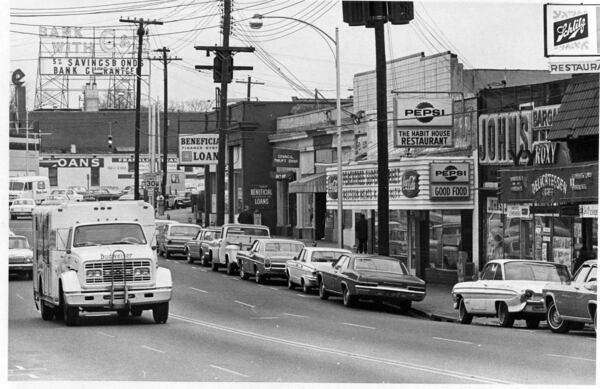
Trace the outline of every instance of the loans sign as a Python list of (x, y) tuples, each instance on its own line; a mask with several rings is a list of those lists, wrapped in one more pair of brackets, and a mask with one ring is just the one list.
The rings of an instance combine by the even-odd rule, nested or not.
[(219, 134), (195, 134), (193, 135), (179, 135), (179, 161), (180, 165), (196, 166), (207, 165), (216, 165), (218, 160), (218, 152)]

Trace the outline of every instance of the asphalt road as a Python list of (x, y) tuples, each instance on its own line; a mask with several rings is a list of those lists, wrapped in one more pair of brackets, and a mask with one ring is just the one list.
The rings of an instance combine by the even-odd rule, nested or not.
[[(338, 297), (323, 301), (316, 294), (308, 295), (288, 290), (284, 281), (272, 281), (264, 285), (214, 272), (197, 264), (190, 265), (182, 257), (171, 260), (160, 259), (160, 265), (171, 269), (175, 285), (167, 324), (154, 324), (150, 310), (137, 318), (118, 318), (115, 313), (85, 314), (78, 327), (67, 327), (61, 322), (43, 322), (33, 303), (31, 281), (14, 278), (9, 281), (8, 376), (9, 381), (66, 380), (212, 382), (258, 382), (452, 384), (593, 384), (595, 379), (596, 336), (590, 331), (556, 334), (544, 329), (532, 330), (436, 322), (402, 314), (391, 306), (373, 307), (366, 302), (353, 309), (345, 308)], [(16, 232), (19, 222), (11, 222), (11, 229)]]

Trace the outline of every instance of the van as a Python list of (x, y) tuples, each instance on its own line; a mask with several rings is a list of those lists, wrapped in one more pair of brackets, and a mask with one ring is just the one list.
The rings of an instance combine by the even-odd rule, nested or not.
[(9, 177), (9, 205), (12, 205), (13, 200), (20, 198), (32, 198), (38, 205), (47, 198), (50, 186), (48, 177), (40, 176), (23, 176), (19, 177)]

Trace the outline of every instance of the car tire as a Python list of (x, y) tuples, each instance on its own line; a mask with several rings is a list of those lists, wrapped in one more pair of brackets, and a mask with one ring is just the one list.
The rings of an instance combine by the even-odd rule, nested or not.
[(548, 304), (547, 317), (547, 323), (552, 332), (559, 333), (565, 333), (570, 330), (569, 323), (566, 321), (561, 319), (556, 308), (554, 301), (553, 300)]
[(303, 280), (305, 279), (301, 279), (301, 285), (303, 293), (308, 294), (310, 293), (311, 289), (311, 288), (307, 286), (307, 283)]
[(264, 278), (262, 274), (261, 275), (258, 269), (256, 269), (255, 274), (255, 282), (258, 284), (262, 284), (264, 282)]
[(169, 310), (169, 302), (163, 302), (165, 303), (161, 303), (154, 305), (152, 309), (153, 313), (153, 318), (155, 322), (155, 323), (160, 324), (166, 323), (168, 318)]
[(343, 305), (347, 307), (353, 307), (355, 304), (356, 299), (354, 295), (351, 294), (349, 288), (345, 286), (342, 287), (343, 291)]
[(249, 274), (245, 272), (244, 268), (244, 264), (242, 263), (240, 263), (239, 266), (239, 274), (241, 279), (244, 280), (248, 280), (249, 278)]
[(529, 329), (535, 329), (539, 328), (540, 321), (538, 319), (532, 318), (528, 318), (530, 319), (526, 319), (526, 327)]
[(467, 312), (465, 304), (463, 299), (461, 298), (459, 301), (459, 313), (458, 311), (459, 317), (459, 322), (462, 324), (470, 324), (472, 321), (473, 317), (474, 316)]
[(191, 254), (189, 250), (186, 250), (186, 257), (187, 263), (193, 264), (194, 263), (194, 259)]
[(292, 280), (288, 272), (287, 277), (287, 285), (288, 289), (293, 290), (295, 289), (295, 285)]
[(324, 283), (322, 280), (319, 280), (319, 298), (323, 300), (327, 300), (329, 296), (329, 294), (325, 288)]
[(512, 327), (514, 322), (514, 318), (512, 314), (508, 311), (508, 307), (505, 302), (504, 304), (503, 302), (499, 304), (497, 312), (500, 323), (500, 326), (503, 327), (507, 328)]
[(232, 276), (236, 274), (236, 264), (234, 263), (227, 262), (227, 269), (226, 274)]

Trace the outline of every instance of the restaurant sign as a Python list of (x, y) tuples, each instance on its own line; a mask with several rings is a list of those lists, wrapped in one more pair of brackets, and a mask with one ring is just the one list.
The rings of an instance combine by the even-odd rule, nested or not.
[(556, 204), (561, 204), (585, 201), (598, 201), (598, 162), (571, 164), (569, 166), (551, 167), (528, 167), (499, 170), (500, 180), (500, 201), (506, 203), (519, 203), (530, 202), (535, 205)]

